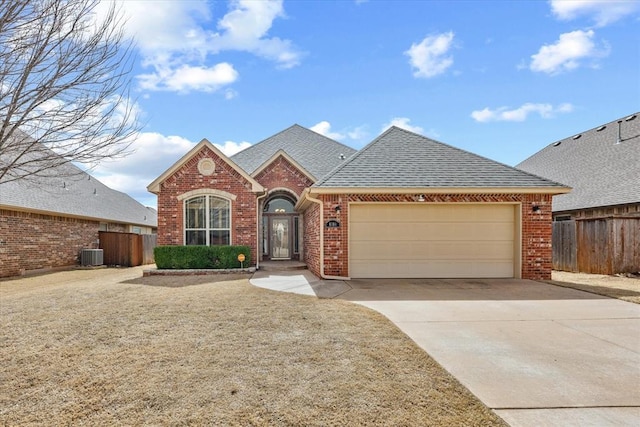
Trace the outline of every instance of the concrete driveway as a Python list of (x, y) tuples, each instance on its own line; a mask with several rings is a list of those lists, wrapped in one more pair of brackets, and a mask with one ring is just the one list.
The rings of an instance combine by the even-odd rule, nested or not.
[(640, 426), (640, 305), (575, 290), (532, 281), (511, 279), (467, 280), (353, 280), (347, 283), (351, 288), (337, 297), (369, 307), (384, 314), (481, 400), (513, 426)]

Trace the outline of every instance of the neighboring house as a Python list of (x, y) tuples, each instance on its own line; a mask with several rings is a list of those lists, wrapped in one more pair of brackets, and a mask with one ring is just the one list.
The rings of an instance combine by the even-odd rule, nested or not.
[(328, 278), (512, 277), (549, 280), (551, 272), (551, 200), (553, 195), (569, 192), (567, 187), (393, 126), (359, 152), (302, 127), (295, 125), (229, 158), (207, 140), (202, 141), (147, 187), (158, 196), (158, 245), (217, 244), (247, 245), (252, 248), (252, 261), (300, 259), (318, 276)]
[(0, 183), (0, 277), (6, 277), (78, 264), (81, 249), (99, 248), (99, 231), (107, 231), (126, 233), (149, 234), (157, 232), (157, 210), (144, 206), (126, 194), (113, 190), (70, 163), (57, 168), (59, 177), (31, 177), (14, 181)]
[(554, 268), (565, 270), (609, 274), (640, 271), (640, 116), (636, 113), (561, 140), (554, 142), (516, 166), (520, 169), (572, 187), (571, 193), (553, 196), (554, 240)]

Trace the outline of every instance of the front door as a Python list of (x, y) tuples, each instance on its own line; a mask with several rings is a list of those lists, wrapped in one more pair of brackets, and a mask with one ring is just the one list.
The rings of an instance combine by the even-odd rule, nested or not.
[(289, 225), (290, 221), (289, 217), (272, 217), (270, 220), (271, 225), (270, 230), (270, 255), (271, 259), (291, 259), (291, 255)]

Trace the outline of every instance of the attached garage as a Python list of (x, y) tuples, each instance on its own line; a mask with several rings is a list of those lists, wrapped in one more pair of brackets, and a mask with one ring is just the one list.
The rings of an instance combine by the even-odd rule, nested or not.
[(351, 278), (509, 278), (520, 276), (520, 233), (519, 204), (493, 203), (399, 203), (394, 204), (372, 203), (354, 204), (349, 205), (349, 270)]

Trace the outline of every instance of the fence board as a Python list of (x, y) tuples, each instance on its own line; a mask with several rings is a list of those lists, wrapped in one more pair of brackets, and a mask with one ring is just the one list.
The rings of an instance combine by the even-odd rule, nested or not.
[(552, 240), (552, 247), (553, 269), (557, 270), (577, 272), (576, 243), (576, 225), (575, 221), (558, 221), (553, 223)]
[(553, 257), (553, 268), (557, 270), (601, 274), (633, 273), (640, 271), (640, 217), (602, 217), (584, 219), (577, 221), (558, 221), (553, 223), (552, 249)]
[(146, 264), (150, 264), (154, 262), (153, 253), (153, 249), (156, 245), (157, 239), (157, 235), (143, 235), (131, 233), (105, 232), (99, 232), (100, 246), (103, 251), (105, 265), (115, 265), (131, 267)]
[(157, 245), (157, 234), (143, 234), (142, 237), (143, 246), (142, 263), (145, 264), (152, 264), (155, 262), (154, 255), (154, 249)]

